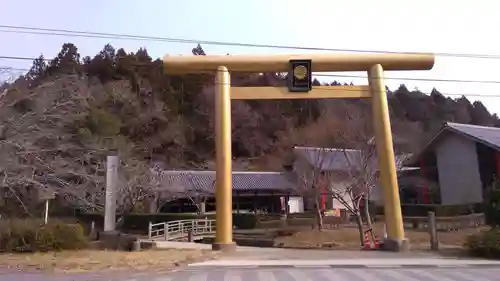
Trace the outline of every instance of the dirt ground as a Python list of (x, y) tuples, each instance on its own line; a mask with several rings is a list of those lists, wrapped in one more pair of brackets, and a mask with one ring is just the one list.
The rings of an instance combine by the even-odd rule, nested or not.
[[(335, 229), (325, 229), (321, 231), (313, 230), (306, 230), (298, 231), (288, 236), (280, 236), (275, 239), (275, 245), (282, 247), (305, 248), (321, 248), (344, 249), (360, 249), (358, 229), (354, 227), (342, 227)], [(468, 235), (481, 231), (484, 228), (471, 228), (469, 229), (464, 229), (454, 232), (439, 232), (438, 237), (440, 244), (444, 246), (461, 247)], [(430, 248), (429, 235), (426, 231), (422, 230), (406, 229), (405, 232), (406, 236), (410, 241), (412, 249), (420, 249), (425, 250)], [(375, 236), (379, 239), (383, 238), (383, 224), (374, 224)]]
[(22, 271), (75, 272), (92, 272), (115, 271), (128, 271), (165, 270), (179, 266), (184, 264), (216, 258), (218, 253), (212, 251), (208, 251), (193, 249), (172, 249), (168, 250), (152, 250), (136, 252), (101, 251), (95, 250), (69, 251), (45, 253), (25, 254), (0, 254), (0, 268), (6, 268)]

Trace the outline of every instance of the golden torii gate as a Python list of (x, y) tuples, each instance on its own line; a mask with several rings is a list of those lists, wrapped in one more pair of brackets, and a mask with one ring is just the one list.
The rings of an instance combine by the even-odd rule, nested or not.
[[(377, 154), (379, 159), (380, 177), (384, 202), (385, 221), (387, 228), (387, 238), (384, 245), (388, 250), (399, 251), (407, 249), (409, 242), (405, 237), (400, 202), (386, 90), (383, 77), (384, 71), (430, 70), (434, 64), (434, 54), (305, 54), (303, 55), (241, 56), (165, 56), (163, 60), (165, 72), (171, 74), (205, 73), (216, 72), (216, 101), (215, 105), (216, 135), (216, 238), (212, 248), (216, 250), (231, 250), (236, 248), (233, 240), (232, 203), (231, 100), (284, 99), (371, 98)], [(288, 72), (288, 87), (230, 87), (230, 72), (262, 73), (271, 72)], [(358, 71), (368, 71), (368, 86), (312, 86), (312, 72), (336, 72)]]

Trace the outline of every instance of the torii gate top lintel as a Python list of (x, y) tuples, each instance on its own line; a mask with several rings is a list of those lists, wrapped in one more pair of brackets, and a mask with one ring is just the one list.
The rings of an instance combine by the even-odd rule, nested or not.
[(253, 56), (241, 55), (220, 55), (198, 56), (165, 56), (163, 59), (164, 69), (165, 73), (174, 74), (203, 73), (216, 71), (218, 67), (225, 66), (231, 72), (288, 72), (290, 69), (290, 60), (311, 60), (311, 71), (316, 72), (336, 72), (359, 71), (367, 71), (374, 65), (379, 64), (387, 71), (430, 70), (434, 67), (435, 55), (428, 53), (421, 53), (417, 54), (407, 53), (374, 54), (344, 53), (335, 53), (333, 54), (307, 54), (285, 55), (257, 55)]

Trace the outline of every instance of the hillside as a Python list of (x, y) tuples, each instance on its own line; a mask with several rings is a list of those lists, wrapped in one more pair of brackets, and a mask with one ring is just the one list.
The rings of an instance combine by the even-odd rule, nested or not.
[[(25, 212), (37, 207), (38, 202), (32, 195), (33, 190), (52, 188), (65, 195), (65, 200), (71, 200), (92, 208), (102, 209), (102, 188), (104, 181), (104, 159), (110, 152), (117, 151), (124, 162), (123, 180), (128, 191), (123, 193), (122, 208), (130, 208), (138, 197), (152, 196), (146, 189), (145, 175), (153, 163), (160, 163), (164, 168), (189, 169), (210, 168), (214, 155), (213, 88), (211, 75), (190, 75), (182, 77), (171, 77), (163, 73), (161, 61), (152, 59), (144, 48), (132, 53), (106, 45), (100, 53), (93, 57), (81, 57), (75, 44), (67, 43), (53, 60), (41, 57), (35, 60), (30, 71), (10, 85), (4, 85), (5, 90), (0, 100), (0, 151), (2, 159), (8, 159), (0, 164), (0, 171), (5, 177), (3, 184), (5, 197), (13, 200), (2, 200), (4, 208), (23, 208)], [(369, 119), (369, 105), (364, 101), (335, 101), (294, 100), (290, 101), (237, 101), (233, 103), (233, 151), (237, 168), (281, 170), (292, 145), (354, 146), (353, 140), (338, 137), (338, 131), (346, 127), (346, 116)], [(403, 85), (395, 91), (388, 94), (394, 133), (411, 141), (410, 150), (418, 149), (430, 134), (440, 127), (443, 121), (500, 126), (497, 116), (490, 114), (481, 102), (471, 102), (465, 97), (454, 100), (443, 96), (437, 89), (429, 95), (416, 91), (410, 91)], [(276, 74), (232, 74), (232, 85), (284, 85), (284, 78)], [(193, 55), (205, 55), (200, 45), (193, 49)]]

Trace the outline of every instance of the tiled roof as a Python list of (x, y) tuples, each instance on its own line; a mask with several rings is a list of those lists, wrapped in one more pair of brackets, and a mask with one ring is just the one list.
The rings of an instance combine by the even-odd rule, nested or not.
[(448, 122), (445, 125), (445, 129), (449, 129), (458, 133), (460, 133), (472, 138), (496, 149), (500, 149), (500, 128), (474, 125)]
[[(215, 171), (162, 171), (161, 176), (161, 187), (169, 190), (173, 192), (178, 192), (195, 191), (207, 193), (215, 193)], [(272, 172), (257, 172), (235, 171), (234, 170), (232, 180), (233, 190), (237, 191), (260, 190), (290, 190), (294, 188), (293, 178), (286, 173)]]
[(405, 164), (410, 166), (418, 164), (418, 159), (436, 143), (440, 139), (447, 133), (452, 132), (481, 143), (487, 146), (491, 147), (496, 150), (500, 150), (500, 128), (467, 124), (456, 123), (450, 122), (446, 122), (439, 132), (428, 142), (420, 152), (413, 157), (408, 160)]
[[(366, 161), (370, 161), (369, 165), (375, 169), (378, 169), (377, 157), (375, 155), (371, 156), (363, 156), (361, 150), (348, 149), (328, 148), (306, 147), (295, 147), (294, 151), (297, 156), (301, 157), (317, 168), (323, 171), (347, 171), (360, 170), (365, 162)], [(410, 156), (407, 154), (395, 155), (396, 164), (397, 168), (401, 167), (402, 162)]]

